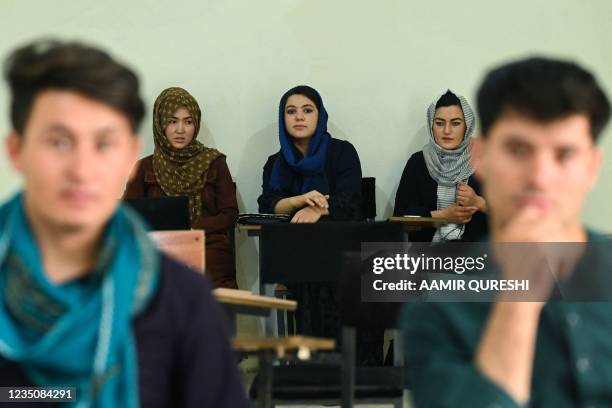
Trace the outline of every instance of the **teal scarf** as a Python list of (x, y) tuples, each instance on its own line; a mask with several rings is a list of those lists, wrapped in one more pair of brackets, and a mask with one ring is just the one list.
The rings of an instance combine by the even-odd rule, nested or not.
[(84, 278), (70, 283), (55, 285), (45, 277), (40, 253), (25, 215), (22, 193), (17, 195), (0, 207), (0, 357), (17, 362), (35, 384), (42, 386), (76, 387), (77, 407), (139, 407), (136, 349), (132, 329), (132, 319), (146, 307), (157, 289), (159, 273), (159, 255), (147, 235), (146, 229), (139, 219), (127, 208), (119, 208), (109, 222), (105, 230), (99, 256), (93, 271)]

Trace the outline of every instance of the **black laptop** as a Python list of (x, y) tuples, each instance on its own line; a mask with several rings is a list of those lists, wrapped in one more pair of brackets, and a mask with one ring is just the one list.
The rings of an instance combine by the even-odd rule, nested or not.
[(141, 215), (153, 230), (182, 230), (191, 229), (189, 213), (189, 200), (187, 196), (176, 196), (174, 197), (140, 198), (126, 199), (125, 203), (132, 207), (135, 211)]

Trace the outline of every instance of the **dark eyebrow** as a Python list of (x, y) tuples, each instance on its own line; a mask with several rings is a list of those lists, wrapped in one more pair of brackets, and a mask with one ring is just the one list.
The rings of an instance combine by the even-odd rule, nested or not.
[(51, 132), (67, 134), (67, 135), (71, 135), (72, 133), (69, 128), (60, 123), (52, 123), (47, 129), (47, 131)]
[[(72, 131), (67, 127), (60, 123), (56, 123), (50, 125), (47, 130), (50, 132), (58, 133), (66, 136), (73, 137), (74, 135)], [(95, 131), (95, 136), (99, 137), (100, 136), (104, 136), (115, 133), (117, 129), (113, 127), (104, 127)]]
[(504, 141), (505, 146), (506, 145), (522, 145), (524, 146), (531, 147), (532, 145), (526, 138), (518, 134), (509, 134)]
[(116, 132), (116, 129), (112, 127), (106, 127), (96, 131), (96, 136), (106, 136), (110, 134), (112, 134), (111, 135)]
[[(455, 117), (457, 118), (451, 118), (450, 121), (453, 121), (458, 120), (463, 121), (463, 119), (459, 117)], [(434, 120), (437, 120), (446, 121), (446, 119), (437, 117), (435, 117)]]
[[(302, 108), (306, 107), (310, 107), (314, 108), (314, 105), (310, 104), (306, 104), (301, 106)], [(285, 109), (292, 108), (296, 108), (296, 106), (294, 105), (287, 105)]]
[(577, 147), (572, 145), (573, 146), (565, 145), (560, 145), (562, 146), (557, 146), (554, 148), (558, 151), (562, 151), (569, 152), (577, 151), (578, 149)]

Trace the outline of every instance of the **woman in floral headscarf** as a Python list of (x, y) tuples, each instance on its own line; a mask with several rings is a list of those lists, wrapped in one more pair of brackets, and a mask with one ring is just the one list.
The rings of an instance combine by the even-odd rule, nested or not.
[(216, 287), (237, 288), (233, 258), (227, 233), (237, 220), (238, 210), (234, 185), (224, 155), (216, 149), (206, 147), (196, 139), (200, 128), (201, 112), (196, 99), (182, 88), (172, 87), (163, 91), (155, 101), (153, 113), (154, 154), (140, 160), (127, 186), (124, 198), (173, 196), (189, 196), (191, 228), (204, 229), (206, 233), (206, 271), (211, 277)]

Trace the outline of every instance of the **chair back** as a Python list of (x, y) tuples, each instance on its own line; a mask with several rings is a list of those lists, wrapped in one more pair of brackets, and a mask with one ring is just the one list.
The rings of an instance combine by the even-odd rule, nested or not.
[(205, 234), (203, 230), (173, 230), (169, 231), (152, 231), (148, 233), (150, 237), (161, 251), (183, 263), (203, 273), (205, 268)]
[(362, 212), (365, 219), (370, 221), (375, 219), (376, 215), (376, 205), (375, 182), (376, 178), (372, 177), (363, 177), (362, 180)]

